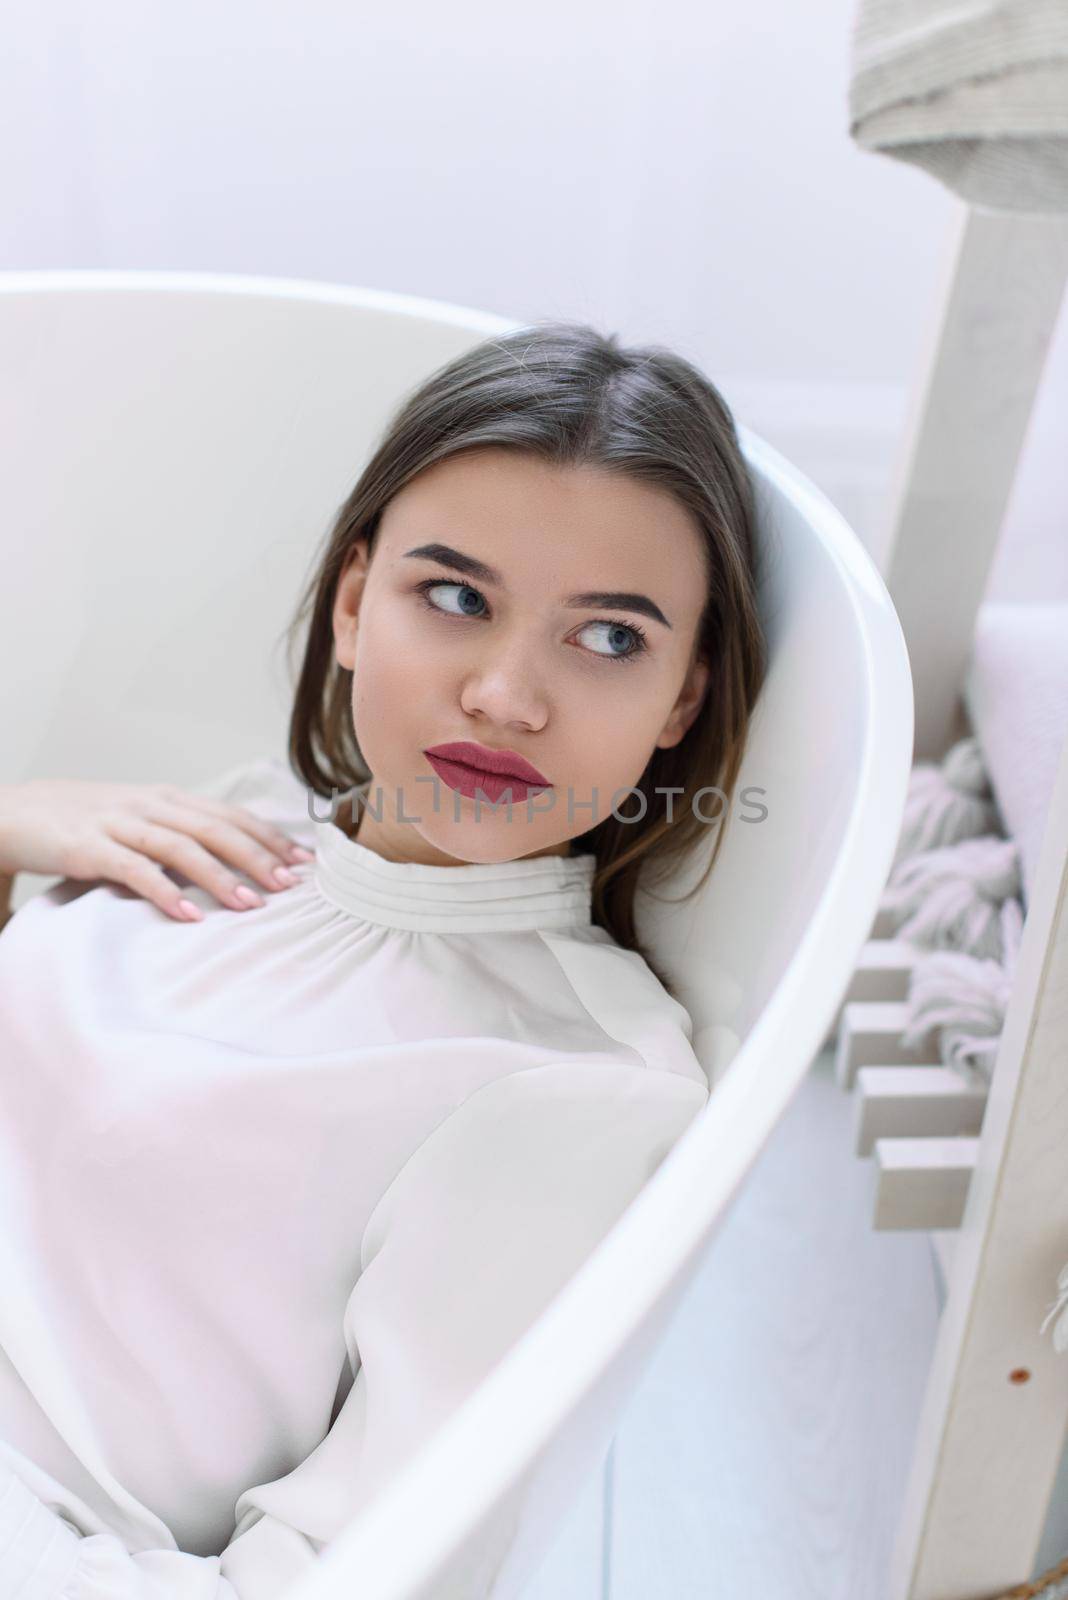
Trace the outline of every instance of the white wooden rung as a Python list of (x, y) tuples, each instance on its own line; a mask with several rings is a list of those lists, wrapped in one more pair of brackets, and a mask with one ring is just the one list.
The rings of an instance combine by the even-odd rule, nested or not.
[(856, 1074), (857, 1102), (855, 1150), (860, 1157), (871, 1154), (875, 1140), (882, 1137), (977, 1135), (981, 1129), (988, 1091), (985, 1085), (970, 1086), (958, 1071), (935, 1065), (912, 1067), (878, 1065), (860, 1067)]
[(880, 938), (866, 941), (857, 964), (855, 976), (862, 986), (892, 989), (896, 992), (858, 993), (853, 998), (877, 1000), (898, 1000), (906, 998), (909, 977), (919, 955), (923, 953), (917, 945), (910, 941), (893, 938)]
[(872, 1224), (875, 1230), (950, 1229), (959, 1228), (977, 1158), (979, 1138), (960, 1136), (945, 1138), (879, 1138), (875, 1143), (876, 1188)]
[(901, 1043), (901, 1035), (907, 1024), (908, 1010), (906, 1002), (878, 1002), (857, 1001), (847, 1003), (843, 1009), (836, 1050), (835, 1079), (842, 1088), (852, 1089), (858, 1067), (869, 1065), (905, 1065), (940, 1064), (935, 1040), (915, 1050), (906, 1050)]
[(863, 947), (846, 992), (828, 1030), (825, 1047), (834, 1041), (841, 1025), (844, 1006), (855, 1001), (886, 1002), (903, 1001), (907, 996), (910, 978), (919, 952), (918, 947), (909, 941), (879, 938), (869, 940)]

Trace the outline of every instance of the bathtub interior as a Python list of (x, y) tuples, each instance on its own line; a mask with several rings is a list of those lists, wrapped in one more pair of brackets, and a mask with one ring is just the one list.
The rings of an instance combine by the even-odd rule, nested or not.
[[(853, 819), (866, 804), (895, 805), (894, 784), (880, 797), (864, 793), (881, 753), (891, 771), (902, 735), (904, 683), (903, 648), (886, 624), (881, 582), (848, 524), (803, 475), (744, 425), (738, 425), (755, 492), (763, 564), (759, 609), (768, 644), (768, 672), (753, 715), (732, 806), (722, 813), (715, 795), (705, 802), (709, 816), (722, 818), (673, 876), (639, 893), (636, 920), (639, 933), (666, 970), (694, 1023), (694, 1046), (713, 1084), (718, 1084), (791, 970), (846, 849)], [(846, 982), (852, 953), (826, 947), (814, 970), (818, 982), (824, 972), (829, 1008), (838, 980), (826, 967), (840, 968)], [(898, 696), (887, 709), (886, 752), (877, 751), (883, 666), (898, 680)], [(725, 835), (711, 874), (693, 898), (682, 897), (700, 878), (721, 828)], [(860, 923), (852, 944), (865, 934)]]

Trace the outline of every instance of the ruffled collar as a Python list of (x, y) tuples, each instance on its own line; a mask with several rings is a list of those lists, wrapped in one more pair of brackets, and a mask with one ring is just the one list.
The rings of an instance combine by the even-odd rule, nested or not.
[(315, 881), (320, 893), (337, 907), (370, 922), (400, 930), (439, 932), (558, 930), (587, 926), (591, 924), (591, 897), (596, 858), (593, 853), (525, 857), (500, 863), (463, 863), (453, 866), (391, 861), (346, 835), (333, 821), (315, 827)]

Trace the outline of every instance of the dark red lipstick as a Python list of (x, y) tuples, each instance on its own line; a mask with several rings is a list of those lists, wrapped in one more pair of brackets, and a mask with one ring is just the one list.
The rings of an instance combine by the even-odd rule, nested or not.
[(493, 749), (472, 741), (453, 741), (424, 749), (424, 754), (435, 770), (449, 786), (474, 799), (478, 789), (488, 801), (495, 803), (510, 789), (513, 802), (525, 799), (528, 791), (551, 788), (553, 784), (530, 763), (514, 751)]

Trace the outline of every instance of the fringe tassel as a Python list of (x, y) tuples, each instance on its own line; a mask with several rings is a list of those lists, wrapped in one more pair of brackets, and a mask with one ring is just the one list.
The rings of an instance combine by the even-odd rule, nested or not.
[(1014, 841), (990, 835), (916, 854), (894, 868), (879, 905), (891, 917), (897, 937), (928, 949), (954, 951), (998, 961), (1004, 957), (999, 909), (1011, 897), (1020, 896), (1022, 887), (1018, 849)]
[(960, 741), (950, 749), (940, 764), (918, 763), (913, 767), (894, 864), (910, 856), (979, 835), (997, 833), (1001, 828), (999, 812), (993, 797), (979, 741), (973, 736)]
[(937, 1030), (939, 1054), (944, 1064), (959, 1072), (973, 1086), (984, 1086), (990, 1081), (1009, 1002), (1024, 919), (1021, 901), (1007, 898), (998, 913), (999, 937), (1004, 953), (1003, 960), (981, 959), (955, 951), (939, 950), (918, 959), (911, 975), (907, 1000), (907, 1023), (901, 1039), (906, 1048), (916, 1048)]

